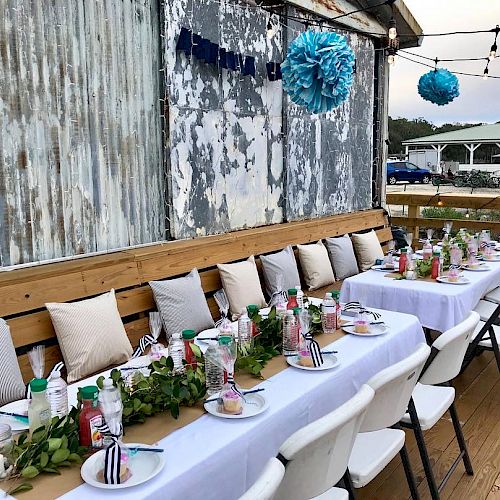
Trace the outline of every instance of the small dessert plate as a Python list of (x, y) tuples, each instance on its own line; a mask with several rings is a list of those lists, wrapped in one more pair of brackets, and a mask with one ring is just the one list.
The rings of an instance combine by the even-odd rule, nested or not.
[(485, 262), (500, 262), (500, 253), (494, 255), (489, 258), (482, 257), (484, 258), (481, 259)]
[(448, 277), (446, 276), (441, 276), (436, 278), (436, 281), (447, 284), (458, 285), (465, 285), (470, 283), (470, 281), (467, 277), (459, 276), (459, 277), (457, 281), (450, 281)]
[(252, 417), (264, 412), (269, 406), (269, 404), (263, 396), (259, 394), (249, 394), (244, 396), (245, 401), (241, 402), (243, 406), (242, 413), (238, 415), (221, 412), (217, 410), (218, 405), (217, 401), (215, 401), (204, 403), (204, 407), (207, 412), (217, 417), (229, 419), (242, 419)]
[(288, 364), (296, 368), (308, 371), (319, 371), (328, 370), (336, 367), (341, 363), (336, 356), (329, 354), (323, 354), (323, 364), (318, 367), (308, 367), (300, 365), (298, 362), (297, 356), (288, 356), (286, 359)]
[(370, 331), (367, 333), (359, 333), (355, 331), (355, 326), (348, 326), (342, 327), (342, 330), (347, 333), (357, 336), (366, 337), (370, 337), (382, 335), (388, 332), (388, 327), (384, 324), (379, 324), (375, 325), (370, 325)]
[[(19, 414), (27, 417), (29, 401), (26, 399), (14, 401), (5, 405), (0, 408), (0, 411)], [(0, 423), (4, 424), (8, 424), (13, 432), (18, 432), (23, 431), (29, 429), (29, 426), (27, 422), (23, 422), (22, 420), (12, 416), (0, 415)]]
[(375, 265), (370, 268), (373, 270), (383, 272), (395, 272), (398, 270), (394, 267), (387, 267), (382, 264), (380, 265)]
[(480, 272), (489, 271), (492, 269), (486, 265), (485, 262), (481, 262), (477, 267), (471, 267), (465, 263), (462, 267), (464, 270), (474, 272)]
[[(151, 479), (161, 472), (165, 464), (164, 453), (139, 452), (129, 459), (128, 465), (132, 476), (122, 484), (106, 484), (97, 480), (97, 474), (103, 468), (105, 450), (101, 450), (89, 457), (83, 464), (81, 468), (81, 478), (88, 484), (97, 488), (104, 489), (121, 489), (133, 487), (143, 483)], [(147, 448), (151, 446), (139, 443), (126, 443), (131, 447), (140, 447)]]

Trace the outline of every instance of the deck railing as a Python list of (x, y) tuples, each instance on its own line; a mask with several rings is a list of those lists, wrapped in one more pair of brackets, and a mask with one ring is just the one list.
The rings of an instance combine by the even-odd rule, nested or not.
[(493, 235), (500, 235), (500, 221), (484, 220), (473, 220), (467, 217), (465, 212), (463, 218), (459, 219), (433, 218), (427, 218), (421, 217), (421, 207), (448, 207), (475, 210), (500, 210), (500, 194), (480, 194), (426, 193), (395, 192), (386, 194), (387, 206), (402, 205), (407, 207), (406, 216), (391, 216), (391, 224), (405, 227), (416, 235), (421, 227), (442, 229), (447, 221), (454, 220), (454, 228), (467, 228), (474, 232), (484, 229), (489, 229)]

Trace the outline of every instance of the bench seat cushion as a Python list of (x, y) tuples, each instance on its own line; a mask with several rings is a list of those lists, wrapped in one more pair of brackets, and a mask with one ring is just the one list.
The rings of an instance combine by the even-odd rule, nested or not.
[(52, 320), (68, 373), (67, 382), (71, 383), (104, 369), (111, 365), (126, 362), (131, 356), (133, 351), (118, 310), (114, 289), (97, 297), (72, 303), (49, 303), (45, 304)]

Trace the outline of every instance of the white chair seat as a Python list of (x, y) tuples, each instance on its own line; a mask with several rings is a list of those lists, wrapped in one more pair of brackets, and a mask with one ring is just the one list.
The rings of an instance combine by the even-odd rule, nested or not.
[[(418, 383), (415, 388), (412, 396), (415, 404), (416, 410), (422, 430), (427, 430), (433, 427), (436, 423), (445, 413), (454, 401), (455, 395), (455, 389), (452, 387), (426, 385)], [(411, 423), (410, 417), (407, 412), (400, 421), (407, 423)]]
[(493, 291), (488, 292), (484, 298), (489, 301), (493, 302), (497, 304), (500, 304), (500, 287), (498, 287), (492, 290)]
[(347, 490), (340, 488), (333, 487), (322, 494), (311, 499), (312, 500), (348, 500), (349, 496)]
[(354, 487), (359, 488), (363, 487), (376, 477), (399, 452), (404, 445), (405, 437), (404, 431), (396, 429), (387, 428), (378, 431), (358, 433), (349, 460), (349, 471)]
[[(480, 321), (473, 334), (471, 341), (477, 336), (485, 324), (485, 322), (481, 321)], [(481, 340), (478, 345), (484, 347), (491, 349), (492, 349), (492, 343), (490, 339), (485, 340)], [(497, 343), (500, 344), (500, 326), (493, 325), (493, 329), (495, 333), (495, 336), (497, 340)], [(483, 337), (490, 337), (490, 333), (488, 330)]]
[(480, 316), (481, 321), (482, 321), (486, 322), (491, 316), (494, 312), (497, 306), (498, 305), (494, 303), (489, 301), (484, 300), (480, 300), (476, 307), (474, 309)]

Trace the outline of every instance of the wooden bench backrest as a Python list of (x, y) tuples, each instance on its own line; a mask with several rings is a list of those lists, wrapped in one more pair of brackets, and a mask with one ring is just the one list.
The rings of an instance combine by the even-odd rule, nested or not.
[(190, 240), (172, 241), (154, 245), (26, 268), (0, 273), (0, 316), (8, 321), (23, 376), (26, 381), (33, 377), (26, 352), (35, 344), (46, 344), (46, 371), (62, 358), (50, 317), (44, 306), (45, 302), (66, 302), (85, 299), (115, 288), (119, 310), (132, 345), (136, 346), (141, 336), (148, 331), (148, 312), (156, 309), (148, 281), (168, 278), (183, 275), (195, 267), (199, 269), (203, 287), (213, 317), (218, 318), (218, 309), (212, 296), (222, 286), (216, 264), (237, 261), (248, 257), (278, 251), (288, 245), (313, 242), (323, 238), (375, 229), (382, 244), (393, 238), (383, 210), (375, 209), (365, 211), (310, 220), (279, 224)]

